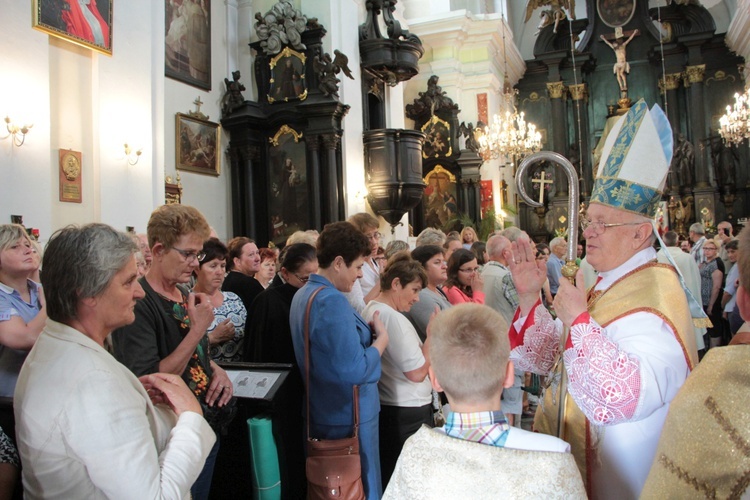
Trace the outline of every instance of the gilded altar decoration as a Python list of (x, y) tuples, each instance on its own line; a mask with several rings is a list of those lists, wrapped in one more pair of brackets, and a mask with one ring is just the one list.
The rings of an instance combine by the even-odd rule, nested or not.
[(546, 84), (550, 97), (551, 98), (562, 98), (563, 94), (565, 91), (565, 87), (564, 82), (561, 81), (557, 82), (551, 82)]
[(59, 201), (63, 202), (78, 203), (82, 203), (82, 153), (76, 151), (60, 149), (59, 152)]
[(269, 142), (274, 146), (279, 146), (279, 141), (280, 137), (288, 134), (292, 136), (295, 143), (298, 143), (301, 138), (302, 138), (304, 133), (298, 132), (286, 124), (283, 124), (279, 129), (273, 137), (269, 138)]
[(706, 65), (702, 64), (703, 65), (687, 66), (685, 69), (685, 73), (687, 81), (690, 84), (703, 82), (705, 71)]
[(439, 228), (443, 226), (457, 215), (458, 209), (456, 185), (456, 176), (441, 165), (437, 165), (434, 169), (425, 176), (423, 180), (426, 185), (423, 202), (425, 219), (425, 226)]
[(664, 92), (672, 90), (677, 90), (683, 75), (682, 73), (672, 73), (664, 76), (664, 78), (659, 78), (658, 84), (660, 92), (663, 94)]
[(305, 78), (305, 68), (306, 58), (305, 54), (286, 47), (279, 54), (272, 58), (269, 64), (271, 73), (270, 85), (267, 97), (270, 104), (278, 101), (287, 102), (290, 100), (305, 100), (308, 93)]
[(585, 82), (580, 84), (571, 85), (568, 87), (572, 100), (577, 101), (583, 100), (588, 102), (588, 92)]
[(423, 158), (434, 158), (452, 156), (452, 146), (450, 138), (450, 124), (446, 121), (433, 114), (430, 119), (420, 129), (426, 136), (422, 154)]
[(283, 245), (289, 235), (298, 230), (309, 227), (308, 200), (308, 178), (306, 152), (306, 143), (301, 141), (303, 134), (297, 131), (285, 123), (279, 129), (274, 136), (268, 139), (271, 146), (268, 151), (267, 176), (270, 186), (269, 209), (269, 218), (268, 223), (271, 230), (271, 241), (277, 245)]

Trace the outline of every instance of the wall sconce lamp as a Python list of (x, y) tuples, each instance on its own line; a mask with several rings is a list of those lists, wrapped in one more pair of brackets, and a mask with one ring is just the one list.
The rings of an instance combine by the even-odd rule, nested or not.
[(26, 135), (33, 126), (33, 124), (27, 124), (20, 126), (13, 124), (10, 118), (7, 115), (4, 120), (5, 121), (8, 134), (0, 138), (0, 139), (4, 139), (11, 138), (13, 145), (19, 147), (24, 144)]
[(132, 166), (136, 165), (138, 162), (142, 153), (142, 149), (139, 149), (133, 152), (131, 147), (125, 142), (124, 147), (125, 153), (128, 164)]

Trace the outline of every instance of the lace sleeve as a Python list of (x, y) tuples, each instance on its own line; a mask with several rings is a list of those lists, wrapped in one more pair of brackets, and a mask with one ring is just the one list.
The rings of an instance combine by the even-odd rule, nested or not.
[(588, 313), (583, 313), (576, 320), (571, 328), (564, 355), (564, 359), (568, 377), (568, 389), (578, 405), (590, 421), (599, 425), (609, 425), (618, 424), (632, 419), (637, 410), (642, 386), (639, 358), (623, 350), (603, 333), (603, 328), (591, 318)]
[(562, 324), (554, 320), (547, 309), (538, 301), (525, 319), (520, 317), (520, 308), (516, 313), (509, 332), (509, 338), (511, 346), (510, 358), (518, 370), (528, 371), (546, 376), (553, 366), (559, 351), (562, 328)]

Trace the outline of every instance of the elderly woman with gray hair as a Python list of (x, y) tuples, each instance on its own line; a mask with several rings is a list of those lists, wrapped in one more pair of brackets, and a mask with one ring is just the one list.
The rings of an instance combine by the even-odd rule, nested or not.
[[(181, 375), (198, 400), (208, 421), (217, 432), (229, 423), (233, 415), (232, 384), (225, 371), (210, 359), (207, 331), (214, 318), (213, 307), (208, 296), (202, 293), (190, 293), (186, 287), (204, 254), (203, 245), (210, 235), (210, 227), (198, 209), (182, 205), (163, 205), (153, 212), (146, 228), (153, 257), (152, 264), (146, 275), (138, 281), (146, 294), (136, 305), (134, 322), (115, 331), (112, 336), (115, 356), (138, 376), (159, 372)], [(218, 440), (208, 459), (205, 468), (192, 490), (193, 499), (207, 498), (219, 445)]]
[(103, 342), (112, 330), (135, 321), (134, 306), (144, 293), (137, 279), (136, 247), (129, 237), (103, 224), (92, 224), (79, 228), (70, 226), (53, 235), (46, 249), (42, 280), (47, 296), (48, 322), (21, 370), (15, 394), (18, 442), (23, 464), (24, 497), (32, 498), (188, 498), (191, 485), (200, 472), (216, 437), (202, 415), (200, 405), (182, 380), (176, 375), (159, 373), (137, 378), (104, 349)]

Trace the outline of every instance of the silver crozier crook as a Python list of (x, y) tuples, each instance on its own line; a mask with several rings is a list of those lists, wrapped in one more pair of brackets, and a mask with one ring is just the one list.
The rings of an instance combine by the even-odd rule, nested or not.
[[(544, 205), (532, 199), (526, 193), (524, 182), (524, 175), (530, 166), (541, 161), (548, 161), (561, 167), (564, 171), (568, 180), (568, 232), (566, 263), (562, 268), (562, 275), (573, 284), (578, 267), (575, 262), (578, 238), (579, 218), (578, 210), (579, 202), (579, 182), (577, 173), (572, 163), (559, 153), (548, 151), (542, 151), (526, 157), (520, 164), (516, 176), (516, 183), (517, 189), (524, 201), (533, 207), (540, 207)], [(561, 349), (559, 357), (549, 376), (553, 376), (555, 369), (559, 366), (561, 375), (560, 379), (558, 405), (558, 437), (564, 440), (564, 428), (567, 386), (567, 375), (561, 359), (565, 341), (569, 334), (569, 329), (565, 328), (561, 341)]]

